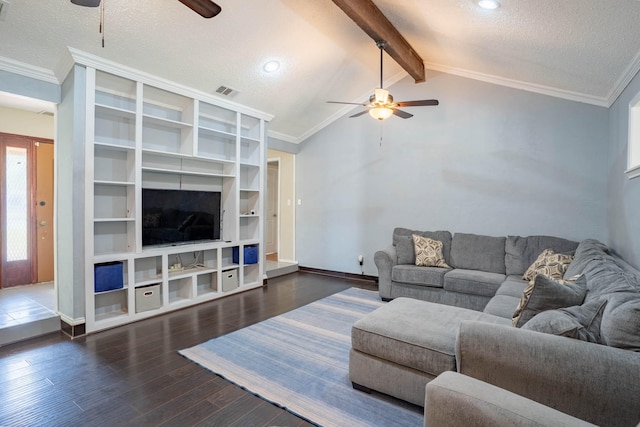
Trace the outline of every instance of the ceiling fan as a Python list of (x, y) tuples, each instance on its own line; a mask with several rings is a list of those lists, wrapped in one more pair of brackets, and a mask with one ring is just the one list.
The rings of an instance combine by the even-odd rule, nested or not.
[(368, 112), (374, 118), (378, 120), (383, 120), (393, 115), (406, 119), (413, 117), (413, 115), (397, 108), (399, 107), (436, 106), (440, 102), (434, 99), (428, 100), (422, 100), (394, 102), (392, 97), (388, 90), (382, 88), (383, 84), (383, 51), (386, 46), (386, 41), (378, 41), (376, 44), (380, 50), (380, 87), (374, 90), (374, 94), (370, 96), (369, 103), (357, 103), (333, 101), (326, 101), (330, 103), (356, 105), (367, 107), (367, 109), (348, 117), (358, 117)]
[[(217, 16), (221, 11), (221, 7), (212, 1), (208, 0), (178, 0), (182, 3), (191, 9), (205, 18), (211, 18)], [(71, 0), (72, 3), (78, 5), (88, 7), (99, 7), (101, 0)]]

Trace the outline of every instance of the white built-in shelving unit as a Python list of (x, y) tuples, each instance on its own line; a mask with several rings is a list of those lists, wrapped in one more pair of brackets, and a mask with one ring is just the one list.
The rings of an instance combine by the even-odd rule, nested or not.
[[(145, 75), (138, 76), (129, 69), (120, 74), (111, 67), (106, 71), (94, 66), (86, 66), (85, 179), (85, 306), (86, 330), (91, 332), (119, 325), (263, 285), (263, 212), (266, 121), (271, 118), (261, 113), (234, 107), (215, 98), (161, 84)], [(212, 191), (221, 193), (222, 239), (174, 246), (146, 247), (142, 245), (142, 188)], [(96, 293), (93, 279), (95, 266), (111, 262), (121, 263), (123, 288)], [(160, 295), (159, 306), (149, 310), (136, 312), (136, 289), (153, 285)], [(258, 247), (258, 263), (244, 263), (244, 251), (247, 246)], [(237, 286), (223, 286), (223, 275), (230, 272), (237, 275)], [(185, 267), (181, 271), (170, 267), (178, 263)], [(233, 262), (234, 248), (240, 256)]]

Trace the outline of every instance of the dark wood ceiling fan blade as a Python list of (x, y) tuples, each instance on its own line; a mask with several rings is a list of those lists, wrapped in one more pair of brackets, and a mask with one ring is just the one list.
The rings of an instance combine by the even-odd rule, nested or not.
[(401, 118), (406, 119), (413, 117), (413, 115), (404, 111), (397, 109), (393, 109), (393, 114)]
[(337, 104), (354, 105), (366, 106), (368, 104), (358, 103), (347, 102), (333, 101), (325, 101), (328, 103)]
[(101, 0), (71, 0), (71, 4), (72, 3), (76, 5), (87, 7), (96, 7), (100, 5)]
[(349, 116), (349, 118), (353, 118), (361, 116), (367, 113), (368, 111), (369, 110), (366, 110), (362, 111), (351, 116)]
[(428, 106), (435, 106), (439, 105), (439, 101), (434, 99), (430, 99), (432, 100), (422, 100), (408, 101), (396, 102), (397, 106), (402, 107), (407, 107)]
[(209, 0), (178, 0), (182, 3), (191, 9), (205, 18), (210, 18), (214, 17), (219, 14), (222, 10), (220, 6), (213, 2)]

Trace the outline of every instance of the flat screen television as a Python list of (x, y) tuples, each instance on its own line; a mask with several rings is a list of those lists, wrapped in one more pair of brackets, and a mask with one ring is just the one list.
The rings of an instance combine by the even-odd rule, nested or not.
[(179, 244), (207, 240), (219, 240), (221, 233), (221, 192), (181, 190), (151, 189), (142, 188), (142, 246)]

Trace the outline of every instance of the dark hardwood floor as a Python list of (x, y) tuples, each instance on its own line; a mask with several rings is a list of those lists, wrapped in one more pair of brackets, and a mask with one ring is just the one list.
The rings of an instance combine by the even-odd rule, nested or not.
[(249, 393), (179, 355), (177, 351), (283, 313), (353, 286), (376, 290), (371, 282), (345, 280), (309, 273), (296, 273), (269, 280), (268, 286), (106, 331), (71, 340), (61, 332), (0, 348), (0, 426), (145, 426), (149, 425), (176, 426), (308, 426), (307, 422)]

